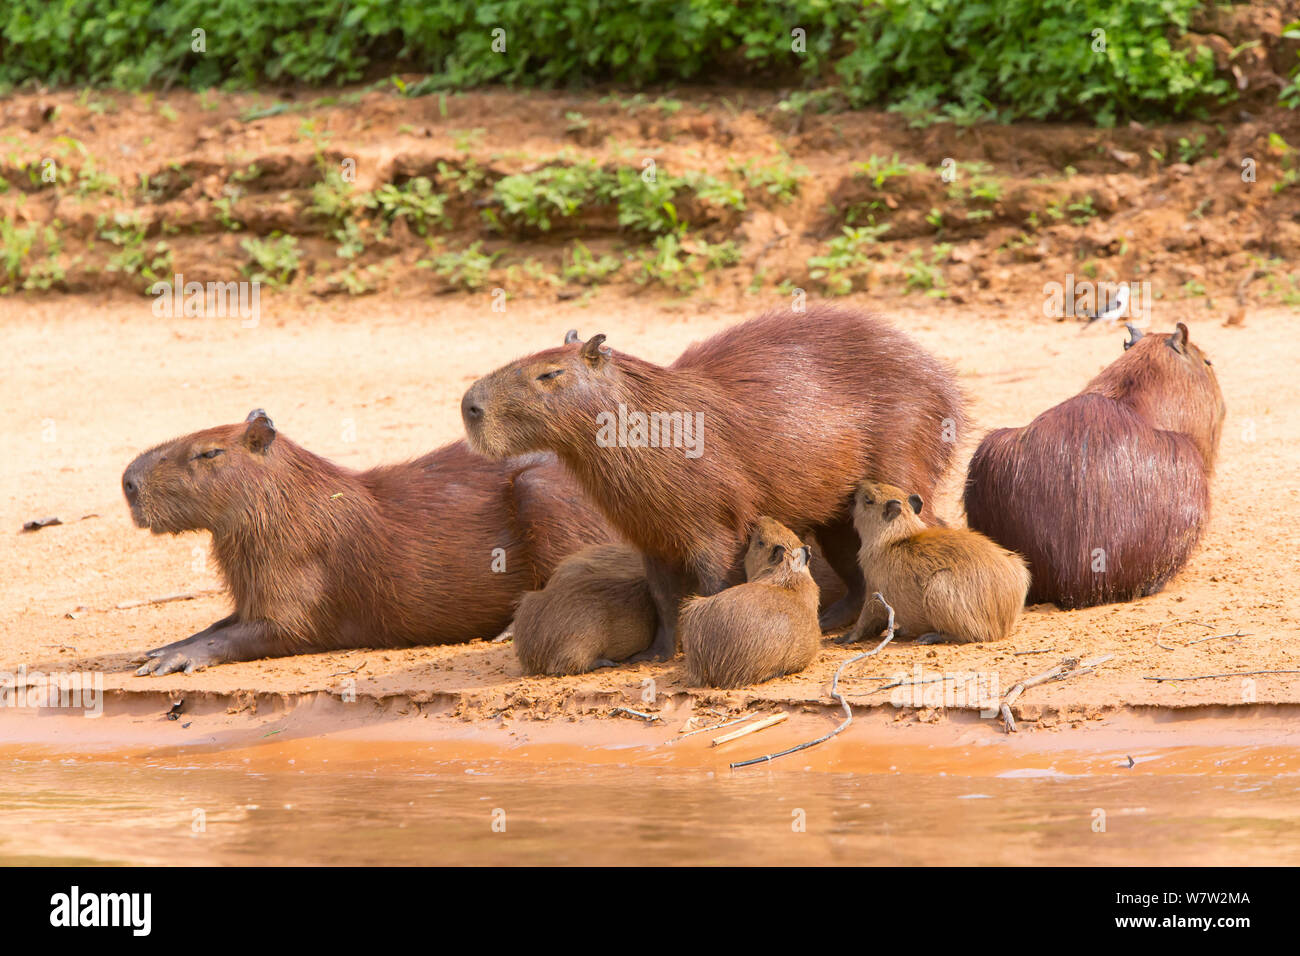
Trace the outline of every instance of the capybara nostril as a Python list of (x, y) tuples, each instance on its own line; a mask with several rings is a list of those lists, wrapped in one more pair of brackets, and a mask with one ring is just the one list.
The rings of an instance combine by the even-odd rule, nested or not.
[(134, 480), (128, 476), (124, 476), (122, 483), (123, 487), (124, 493), (129, 503), (134, 503), (138, 493), (138, 487)]
[(483, 410), (481, 406), (474, 401), (468, 392), (462, 401), (462, 412), (463, 418), (467, 421), (478, 421), (482, 419), (483, 415)]

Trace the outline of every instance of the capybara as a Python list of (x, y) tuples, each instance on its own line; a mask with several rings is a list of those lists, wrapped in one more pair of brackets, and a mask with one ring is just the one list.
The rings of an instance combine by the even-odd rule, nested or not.
[(573, 332), (562, 346), (522, 358), (475, 382), (463, 397), (462, 412), (471, 447), (494, 458), (536, 450), (554, 450), (622, 538), (641, 550), (660, 619), (652, 656), (672, 656), (678, 606), (684, 596), (713, 594), (740, 579), (740, 557), (757, 516), (767, 514), (800, 534), (812, 531), (827, 560), (846, 584), (846, 595), (822, 614), (823, 629), (845, 628), (855, 620), (867, 588), (856, 560), (858, 543), (851, 516), (853, 490), (861, 477), (877, 477), (930, 493), (948, 465), (965, 420), (963, 399), (948, 368), (908, 337), (872, 315), (819, 306), (804, 313), (772, 311), (689, 347), (671, 366), (661, 366), (609, 348), (602, 333), (582, 343)]
[(1029, 603), (1051, 602), (1068, 609), (1128, 600), (1157, 592), (1183, 567), (1201, 537), (1209, 512), (1209, 487), (1226, 407), (1211, 362), (1189, 339), (1187, 326), (1179, 322), (1174, 332), (1143, 334), (1131, 326), (1123, 355), (1091, 380), (1080, 394), (1040, 414), (1026, 427), (998, 429), (985, 436), (970, 463), (963, 500), (969, 525), (1025, 557), (1032, 573)]
[(639, 552), (627, 545), (606, 544), (585, 549), (562, 560), (543, 589), (524, 594), (514, 618), (513, 645), (526, 674), (576, 675), (621, 661), (650, 647), (658, 621)]
[(209, 428), (160, 445), (134, 459), (121, 481), (135, 523), (158, 534), (210, 530), (216, 562), (234, 599), (233, 613), (185, 640), (149, 651), (139, 674), (192, 670), (212, 664), (335, 649), (453, 643), (494, 636), (507, 626), (520, 594), (541, 585), (566, 554), (615, 538), (554, 457), (541, 454), (495, 462), (472, 453), (463, 442), (452, 443), (413, 461), (355, 472), (311, 453), (279, 433), (260, 408), (243, 423)]
[(715, 595), (690, 599), (682, 606), (679, 624), (688, 676), (693, 684), (726, 688), (743, 687), (805, 669), (820, 649), (821, 633), (817, 618), (818, 590), (808, 567), (810, 551), (792, 531), (765, 515), (757, 520), (744, 561), (748, 581), (725, 589)]
[[(895, 636), (914, 636), (918, 643), (969, 643), (1007, 638), (1023, 606), (1031, 577), (1023, 559), (977, 532), (965, 528), (928, 527), (920, 517), (924, 505), (919, 495), (881, 483), (863, 480), (855, 498), (854, 523), (862, 542), (860, 560), (867, 576), (894, 611)], [(857, 626), (844, 637), (844, 643), (877, 636), (888, 623), (888, 612), (877, 600), (865, 604)]]

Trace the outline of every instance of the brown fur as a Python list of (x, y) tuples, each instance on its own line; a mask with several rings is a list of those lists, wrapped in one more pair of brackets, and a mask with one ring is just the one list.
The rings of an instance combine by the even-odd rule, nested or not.
[(983, 439), (970, 464), (964, 498), (969, 525), (1027, 558), (1033, 579), (1028, 600), (1073, 608), (1132, 599), (1158, 592), (1185, 564), (1202, 536), (1209, 514), (1209, 487), (1226, 408), (1210, 361), (1189, 341), (1186, 326), (1180, 322), (1173, 334), (1148, 334), (1126, 345), (1124, 354), (1087, 384), (1082, 393), (1040, 414), (1027, 427), (995, 430)]
[(747, 686), (807, 668), (820, 649), (820, 629), (817, 622), (818, 590), (807, 565), (810, 551), (792, 531), (770, 518), (759, 517), (744, 561), (748, 580), (712, 596), (693, 598), (681, 610), (680, 627), (687, 671), (692, 684), (727, 688)]
[[(394, 647), (462, 642), (496, 635), (508, 624), (517, 599), (525, 590), (542, 585), (562, 556), (613, 536), (553, 458), (541, 454), (497, 462), (475, 455), (460, 441), (412, 461), (355, 472), (311, 453), (278, 433), (259, 409), (244, 423), (208, 429), (162, 444), (140, 455), (126, 470), (122, 484), (136, 524), (160, 534), (210, 530), (214, 556), (234, 599), (235, 613), (189, 639), (149, 653), (159, 672), (221, 662), (353, 647)], [(504, 551), (504, 571), (493, 572), (494, 548)]]
[(513, 621), (513, 645), (526, 674), (576, 675), (625, 659), (649, 647), (658, 621), (639, 552), (625, 545), (609, 544), (587, 548), (563, 560), (543, 590), (525, 594)]
[[(665, 368), (604, 347), (602, 334), (582, 344), (574, 333), (566, 345), (523, 358), (474, 383), (461, 407), (471, 445), (495, 457), (547, 448), (556, 452), (617, 531), (644, 554), (661, 621), (654, 652), (670, 655), (678, 602), (688, 594), (713, 594), (739, 577), (741, 551), (757, 516), (768, 514), (800, 533), (813, 531), (828, 561), (848, 585), (848, 593), (822, 620), (826, 628), (847, 626), (854, 619), (866, 588), (856, 562), (857, 541), (851, 522), (852, 493), (858, 479), (870, 475), (930, 492), (948, 465), (964, 419), (963, 401), (948, 368), (902, 333), (871, 316), (847, 310), (820, 307), (805, 314), (774, 311), (731, 328), (687, 349), (675, 363)], [(703, 455), (689, 459), (680, 447), (603, 447), (597, 443), (598, 414), (617, 415), (620, 404), (633, 412), (703, 414)]]
[[(1029, 572), (1021, 556), (1001, 548), (983, 535), (968, 529), (927, 527), (920, 517), (922, 499), (897, 487), (864, 480), (859, 487), (855, 501), (855, 525), (862, 542), (860, 560), (866, 574), (895, 612), (895, 635), (919, 637), (924, 643), (968, 643), (1007, 638), (1022, 608), (1030, 582)], [(888, 613), (877, 600), (866, 604), (858, 624), (846, 639), (850, 641), (874, 637), (888, 624)]]

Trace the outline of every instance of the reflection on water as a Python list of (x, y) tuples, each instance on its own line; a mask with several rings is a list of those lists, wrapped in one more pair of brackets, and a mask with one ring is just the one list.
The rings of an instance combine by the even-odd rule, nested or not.
[(287, 758), (277, 770), (236, 758), (217, 763), (177, 758), (49, 758), (0, 756), (0, 863), (349, 864), (736, 864), (1279, 864), (1300, 864), (1300, 778), (1295, 775), (1075, 775), (1018, 773), (999, 776), (844, 774), (767, 769), (755, 773), (715, 774), (705, 770), (619, 765), (531, 764), (505, 760), (438, 760), (302, 767)]

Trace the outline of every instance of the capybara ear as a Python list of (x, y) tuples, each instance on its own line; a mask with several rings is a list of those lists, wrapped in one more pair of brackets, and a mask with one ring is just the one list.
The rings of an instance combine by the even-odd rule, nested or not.
[(1143, 337), (1143, 332), (1131, 323), (1126, 323), (1126, 328), (1130, 337), (1124, 344), (1124, 350), (1127, 351)]
[(800, 571), (807, 567), (810, 557), (810, 549), (807, 545), (797, 549), (793, 552), (791, 564), (792, 569), (796, 571)]
[(920, 495), (914, 494), (910, 494), (908, 500), (908, 502), (914, 513), (919, 515), (921, 513), (923, 506), (923, 501)]
[(611, 349), (603, 344), (607, 337), (603, 333), (595, 335), (584, 343), (581, 350), (582, 357), (594, 368), (608, 360), (611, 354)]
[(576, 344), (580, 342), (579, 334), (576, 329), (571, 329), (565, 334), (564, 343), (566, 345)]
[(1189, 331), (1185, 323), (1179, 322), (1176, 326), (1175, 332), (1170, 335), (1168, 342), (1171, 348), (1181, 354), (1185, 354), (1189, 335)]
[(901, 514), (902, 508), (901, 502), (896, 499), (891, 499), (885, 503), (883, 514), (886, 520), (892, 520)]
[(244, 445), (255, 453), (263, 453), (272, 443), (276, 435), (275, 427), (264, 411), (258, 409), (251, 413), (247, 421), (248, 423), (243, 438)]
[(260, 418), (263, 418), (270, 422), (269, 416), (264, 409), (258, 408), (251, 411), (245, 419), (246, 422), (252, 422)]
[(784, 545), (778, 544), (772, 547), (771, 558), (774, 562), (778, 562), (783, 559), (786, 550)]

